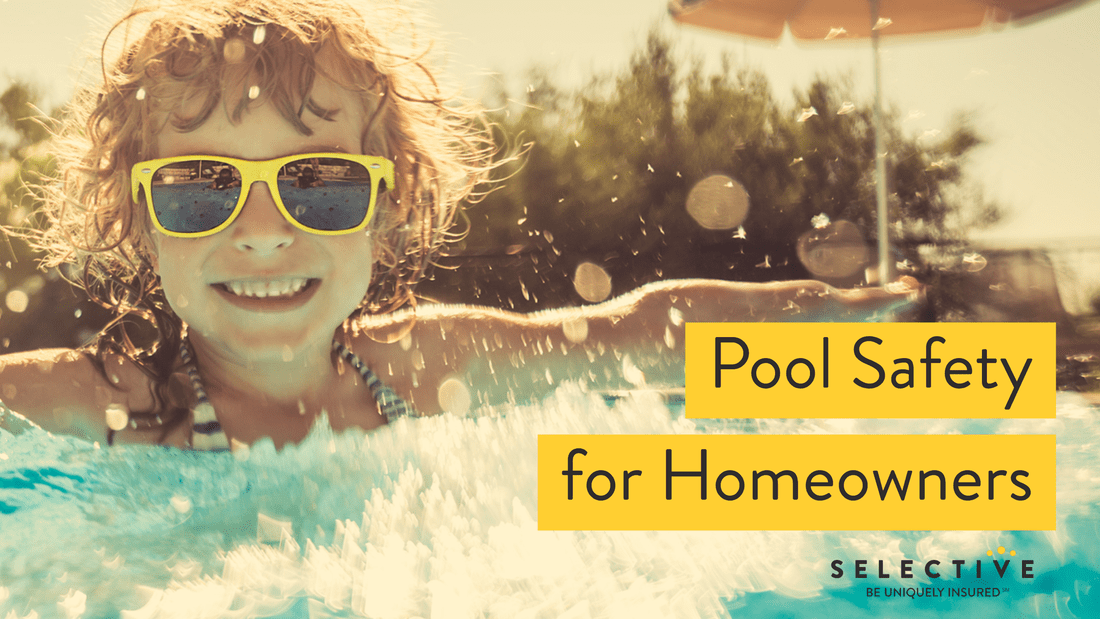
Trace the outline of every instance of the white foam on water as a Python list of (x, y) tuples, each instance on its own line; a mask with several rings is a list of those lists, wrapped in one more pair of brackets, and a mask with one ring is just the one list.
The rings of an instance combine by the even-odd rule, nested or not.
[[(567, 383), (540, 404), (468, 415), (405, 419), (374, 432), (336, 434), (320, 424), (303, 444), (277, 452), (269, 441), (259, 442), (242, 457), (142, 447), (98, 449), (80, 440), (29, 430), (16, 435), (0, 431), (0, 495), (0, 526), (0, 617), (113, 617), (133, 618), (286, 616), (291, 617), (721, 617), (726, 615), (812, 617), (830, 614), (845, 616), (986, 616), (1004, 611), (1027, 617), (1084, 617), (1096, 607), (1100, 564), (1100, 460), (1098, 411), (1074, 395), (1060, 394), (1056, 420), (762, 420), (695, 423), (675, 418), (657, 397), (640, 393), (609, 408), (602, 398)], [(545, 433), (624, 433), (665, 434), (747, 431), (775, 433), (1051, 433), (1058, 435), (1058, 529), (1054, 532), (544, 532), (537, 531), (537, 435)], [(896, 575), (901, 560), (979, 556), (1001, 545), (1034, 560), (1047, 581), (1043, 587), (1017, 583), (1020, 593), (1000, 607), (982, 606), (983, 599), (936, 606), (903, 599), (892, 605), (859, 606), (853, 581), (829, 578), (831, 559), (882, 558)]]

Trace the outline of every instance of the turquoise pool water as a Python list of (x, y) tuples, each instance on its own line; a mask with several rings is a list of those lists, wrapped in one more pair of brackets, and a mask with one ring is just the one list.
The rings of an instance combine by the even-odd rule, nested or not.
[[(368, 435), (317, 430), (301, 445), (277, 453), (268, 442), (238, 454), (187, 453), (163, 448), (104, 448), (30, 428), (16, 434), (0, 430), (0, 617), (404, 617), (756, 617), (777, 618), (844, 617), (1100, 617), (1100, 413), (1072, 394), (1060, 394), (1056, 420), (802, 420), (689, 423), (657, 397), (640, 393), (608, 404), (601, 396), (565, 385), (541, 403), (462, 418), (408, 419)], [(539, 433), (674, 433), (761, 431), (773, 433), (1055, 433), (1058, 437), (1058, 529), (1053, 532), (541, 532), (537, 531), (536, 442)], [(982, 580), (969, 573), (934, 583), (919, 573), (899, 594), (884, 595), (897, 581), (862, 582), (829, 578), (831, 560), (881, 559), (895, 575), (902, 560), (976, 559), (1000, 545), (1034, 561), (1035, 579), (997, 578), (988, 565)], [(997, 597), (947, 597), (946, 589), (995, 592)], [(867, 598), (868, 586), (884, 587), (877, 598)]]

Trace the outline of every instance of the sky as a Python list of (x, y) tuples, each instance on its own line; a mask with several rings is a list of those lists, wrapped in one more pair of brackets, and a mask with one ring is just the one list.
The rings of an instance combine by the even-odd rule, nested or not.
[[(973, 158), (969, 169), (986, 196), (1006, 207), (1007, 220), (981, 236), (1006, 244), (1100, 246), (1100, 198), (1096, 189), (1100, 139), (1100, 2), (1092, 2), (1031, 25), (950, 38), (885, 39), (882, 48), (883, 101), (901, 111), (905, 129), (919, 135), (928, 130), (945, 129), (955, 113), (966, 113), (990, 141)], [(872, 56), (868, 40), (797, 43), (787, 36), (777, 43), (750, 40), (676, 24), (669, 18), (666, 0), (427, 0), (422, 6), (435, 26), (454, 82), (475, 97), (492, 80), (504, 80), (517, 93), (526, 71), (535, 64), (551, 68), (563, 83), (581, 84), (594, 72), (607, 72), (623, 66), (655, 23), (673, 35), (682, 58), (698, 53), (713, 62), (725, 51), (767, 74), (776, 94), (789, 100), (792, 89), (806, 87), (815, 74), (852, 75), (858, 94), (872, 96)], [(118, 10), (105, 9), (99, 0), (0, 0), (0, 88), (13, 78), (28, 79), (42, 86), (51, 104), (66, 100), (78, 78), (97, 69), (87, 50), (97, 47), (96, 35)]]

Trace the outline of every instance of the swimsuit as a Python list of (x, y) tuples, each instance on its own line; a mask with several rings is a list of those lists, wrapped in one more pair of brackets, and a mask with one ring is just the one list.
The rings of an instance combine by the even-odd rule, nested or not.
[[(204, 451), (230, 451), (229, 442), (216, 417), (215, 411), (208, 399), (186, 345), (181, 344), (181, 355), (196, 395), (197, 403), (193, 410), (194, 421), (191, 444), (193, 450)], [(356, 355), (345, 346), (334, 341), (333, 349), (360, 374), (378, 405), (380, 411), (389, 423), (404, 416), (415, 415), (414, 409), (390, 387), (384, 384), (372, 370)]]

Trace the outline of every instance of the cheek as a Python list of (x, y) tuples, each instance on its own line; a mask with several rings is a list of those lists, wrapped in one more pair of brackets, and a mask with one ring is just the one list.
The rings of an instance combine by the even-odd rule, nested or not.
[(336, 243), (328, 249), (338, 263), (333, 273), (340, 284), (338, 288), (341, 302), (357, 306), (367, 294), (374, 267), (375, 244), (365, 233), (356, 233), (348, 236), (332, 237)]
[(151, 254), (151, 261), (158, 276), (166, 298), (173, 310), (178, 314), (185, 311), (191, 300), (193, 284), (199, 280), (196, 274), (196, 270), (191, 260), (188, 244), (194, 242), (189, 240), (169, 239), (155, 234), (153, 244), (154, 250)]
[(351, 265), (356, 271), (356, 281), (362, 285), (364, 294), (366, 294), (366, 286), (371, 280), (375, 262), (375, 246), (369, 234), (365, 240), (359, 242), (349, 255), (349, 260), (352, 264)]

